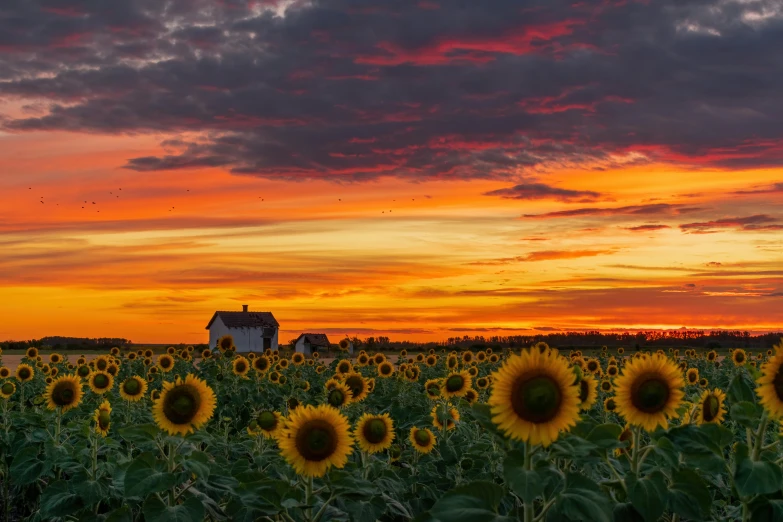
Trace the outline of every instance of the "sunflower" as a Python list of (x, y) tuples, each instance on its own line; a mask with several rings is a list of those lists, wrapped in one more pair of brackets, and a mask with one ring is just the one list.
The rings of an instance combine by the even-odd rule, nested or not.
[(106, 393), (108, 391), (114, 386), (114, 379), (112, 375), (104, 371), (95, 371), (90, 374), (88, 378), (88, 384), (93, 393), (100, 394)]
[(600, 387), (603, 392), (611, 392), (613, 388), (612, 382), (607, 380), (602, 380), (604, 381), (601, 381)]
[(410, 432), (409, 439), (416, 451), (422, 454), (430, 453), (434, 447), (436, 442), (436, 438), (433, 432), (428, 429), (421, 429), (414, 427), (412, 427)]
[(468, 389), (463, 397), (469, 404), (474, 404), (478, 399), (478, 394), (474, 389), (470, 388), (471, 389)]
[(328, 379), (324, 384), (325, 389), (328, 391), (332, 389), (337, 385), (341, 383), (341, 381), (338, 377), (340, 376), (335, 376), (335, 377)]
[(775, 355), (770, 358), (761, 368), (761, 375), (758, 379), (756, 392), (760, 398), (760, 402), (773, 418), (778, 419), (783, 418), (783, 371), (781, 367), (783, 366), (783, 350), (777, 349)]
[(284, 418), (282, 416), (279, 412), (270, 410), (263, 410), (257, 414), (250, 427), (248, 427), (248, 431), (250, 434), (252, 428), (252, 435), (262, 435), (267, 438), (275, 438), (281, 431), (285, 424)]
[(120, 394), (122, 398), (128, 401), (135, 402), (140, 401), (146, 393), (147, 387), (147, 382), (140, 377), (134, 375), (122, 382), (119, 388)]
[(383, 353), (378, 353), (373, 356), (373, 361), (376, 365), (380, 365), (382, 363), (386, 361), (386, 357)]
[(595, 378), (591, 375), (586, 375), (579, 381), (579, 391), (580, 409), (584, 411), (591, 409), (597, 398), (596, 383)]
[(234, 341), (233, 336), (229, 335), (224, 335), (218, 339), (216, 347), (221, 351), (219, 352), (225, 352), (234, 349)]
[(108, 356), (104, 355), (100, 355), (94, 359), (94, 365), (97, 370), (101, 371), (105, 371), (108, 367), (110, 363)]
[(216, 404), (215, 394), (205, 381), (189, 373), (184, 380), (178, 376), (174, 382), (164, 382), (160, 397), (154, 401), (152, 410), (153, 418), (158, 426), (171, 435), (180, 434), (185, 435), (198, 429), (209, 421), (213, 416)]
[(35, 371), (30, 365), (22, 363), (24, 364), (19, 364), (16, 370), (16, 378), (21, 382), (26, 382), (31, 381), (34, 377)]
[(371, 393), (374, 391), (375, 387), (375, 378), (368, 378), (367, 380), (366, 378), (368, 392)]
[(386, 378), (393, 376), (394, 372), (395, 372), (394, 365), (387, 361), (385, 361), (378, 365), (377, 370), (378, 376)]
[(697, 424), (713, 423), (717, 424), (721, 423), (727, 411), (724, 405), (726, 396), (722, 390), (716, 387), (713, 391), (705, 390), (699, 400), (699, 405), (696, 417)]
[(0, 378), (2, 378), (4, 379), (9, 377), (11, 373), (9, 368), (2, 366), (4, 367), (0, 367)]
[(497, 354), (491, 354), (489, 357), (489, 362), (493, 364), (499, 362), (500, 358)]
[(115, 346), (110, 349), (110, 354), (114, 356), (119, 356), (120, 352), (120, 350), (119, 348)]
[(478, 374), (478, 368), (475, 366), (469, 366), (467, 370), (468, 374), (472, 377), (476, 377)]
[(624, 351), (625, 351), (623, 347), (619, 347), (617, 350), (617, 353), (622, 355), (623, 353), (624, 355)]
[(441, 396), (441, 391), (442, 383), (440, 379), (430, 379), (425, 382), (425, 391), (428, 397), (433, 400), (438, 400)]
[(390, 447), (395, 438), (393, 427), (393, 422), (388, 413), (377, 415), (364, 413), (359, 419), (354, 430), (354, 436), (360, 449), (370, 454), (382, 452)]
[(127, 356), (128, 360), (134, 360), (139, 356), (134, 352), (129, 352)]
[(460, 420), (460, 415), (457, 409), (453, 408), (447, 409), (441, 405), (435, 405), (431, 411), (431, 416), (433, 420), (433, 424), (438, 430), (442, 430), (445, 422), (448, 430), (456, 429), (456, 422)]
[(660, 425), (666, 429), (668, 425), (667, 417), (676, 417), (676, 411), (684, 396), (684, 380), (678, 366), (665, 356), (655, 355), (645, 359), (633, 358), (625, 367), (623, 373), (616, 381), (616, 390), (617, 410), (629, 424), (641, 426), (650, 432)]
[(391, 463), (399, 461), (402, 453), (401, 447), (397, 444), (392, 444), (388, 450), (389, 460)]
[(590, 358), (586, 360), (585, 367), (586, 371), (595, 374), (601, 372), (600, 362), (596, 359)]
[(110, 416), (112, 409), (108, 401), (105, 399), (95, 411), (93, 418), (95, 422), (95, 432), (102, 436), (106, 437), (110, 428), (111, 422)]
[(731, 353), (732, 360), (735, 366), (740, 366), (744, 365), (747, 359), (746, 352), (741, 349), (736, 349)]
[(112, 375), (112, 376), (116, 376), (119, 372), (119, 367), (116, 363), (112, 363), (107, 367), (106, 371)]
[(425, 359), (425, 364), (429, 367), (434, 367), (437, 363), (438, 359), (436, 355), (428, 355)]
[(234, 375), (244, 378), (247, 374), (250, 368), (250, 363), (246, 358), (242, 356), (237, 356), (232, 362), (232, 370)]
[(365, 399), (369, 393), (366, 381), (362, 375), (353, 371), (352, 373), (345, 375), (343, 382), (351, 391), (352, 395), (352, 402), (359, 402)]
[(617, 366), (615, 365), (610, 365), (609, 367), (608, 365), (606, 372), (609, 377), (614, 377), (618, 375), (619, 374), (619, 370)]
[(418, 355), (417, 353), (416, 360), (418, 362), (423, 362), (425, 357), (424, 354), (420, 353)]
[(707, 354), (707, 360), (709, 361), (713, 361), (716, 359), (717, 355), (717, 353), (713, 350), (714, 351), (709, 351)]
[(82, 365), (86, 364), (86, 358), (83, 356), (81, 356), (77, 359), (76, 364), (78, 365)]
[(82, 385), (78, 377), (71, 375), (64, 375), (52, 381), (48, 385), (45, 392), (45, 397), (47, 401), (47, 409), (54, 410), (60, 408), (63, 413), (75, 408), (80, 404), (82, 397)]
[(419, 367), (414, 365), (405, 371), (405, 379), (410, 382), (417, 382), (419, 378), (421, 370)]
[(59, 364), (63, 360), (62, 356), (58, 353), (55, 352), (49, 355), (49, 359), (50, 363), (55, 364)]
[(475, 383), (477, 388), (481, 390), (487, 389), (489, 386), (489, 379), (486, 377), (480, 377), (476, 379)]
[(30, 359), (35, 359), (38, 357), (39, 353), (37, 348), (33, 347), (29, 347), (26, 351), (26, 357)]
[(399, 352), (398, 358), (403, 358), (407, 357), (408, 353), (407, 350), (404, 349)]
[(336, 373), (341, 375), (345, 375), (350, 374), (353, 370), (352, 363), (348, 360), (343, 359), (339, 361), (336, 367)]
[(331, 388), (327, 388), (327, 394), (326, 401), (331, 407), (339, 408), (350, 403), (352, 399), (352, 394), (350, 388), (340, 382), (336, 381)]
[(308, 405), (297, 409), (292, 412), (278, 440), (282, 455), (298, 474), (307, 477), (322, 477), (330, 467), (344, 468), (352, 451), (353, 440), (347, 418), (336, 409), (326, 405), (314, 406)]
[(169, 354), (163, 354), (158, 357), (157, 362), (157, 366), (164, 372), (169, 372), (173, 369), (174, 365), (174, 361), (173, 357)]
[(477, 362), (482, 363), (486, 361), (487, 359), (487, 353), (484, 351), (480, 351), (476, 353), (476, 358)]
[(511, 438), (524, 441), (531, 444), (543, 444), (547, 446), (557, 439), (560, 431), (566, 430), (575, 425), (579, 417), (579, 387), (574, 385), (574, 375), (566, 359), (551, 351), (541, 352), (535, 349), (523, 351), (521, 355), (511, 355), (504, 365), (494, 374), (492, 392), (488, 402), (491, 408), (493, 422)]
[(271, 364), (269, 358), (263, 355), (255, 358), (252, 363), (253, 368), (259, 376), (265, 373), (270, 368)]
[(633, 432), (630, 425), (626, 425), (621, 433), (617, 439), (621, 442), (627, 442), (630, 444), (625, 447), (615, 449), (615, 455), (619, 456), (630, 451), (633, 447), (634, 443), (633, 438)]
[(277, 383), (280, 385), (285, 385), (287, 381), (287, 377), (284, 375), (280, 375), (278, 378)]
[(616, 402), (614, 397), (609, 397), (604, 400), (604, 409), (607, 411), (615, 411), (616, 407)]
[(449, 355), (446, 360), (446, 364), (447, 368), (452, 370), (457, 368), (459, 364), (459, 359), (454, 355)]
[(0, 387), (0, 395), (3, 399), (7, 399), (11, 397), (16, 391), (16, 387), (14, 383), (9, 381), (10, 382), (4, 382)]
[(357, 358), (357, 366), (363, 367), (368, 365), (369, 361), (369, 357), (367, 354), (361, 353)]
[(464, 371), (451, 373), (443, 380), (441, 392), (444, 398), (460, 397), (464, 396), (465, 392), (471, 387), (472, 382), (472, 378), (468, 372), (463, 370)]
[(80, 365), (82, 366), (78, 366), (76, 370), (76, 374), (81, 378), (86, 378), (90, 375), (91, 371), (90, 367), (86, 365)]
[(699, 380), (699, 370), (696, 368), (691, 368), (687, 370), (686, 375), (687, 383), (690, 384), (697, 384)]
[(278, 383), (281, 376), (278, 371), (273, 371), (269, 373), (268, 378), (271, 382), (276, 383)]
[(462, 360), (464, 364), (467, 364), (473, 361), (474, 357), (473, 352), (469, 351), (464, 351), (462, 354)]

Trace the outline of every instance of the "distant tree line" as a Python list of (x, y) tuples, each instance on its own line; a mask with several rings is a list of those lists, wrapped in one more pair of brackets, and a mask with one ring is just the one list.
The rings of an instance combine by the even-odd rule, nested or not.
[(86, 338), (55, 336), (50, 336), (39, 339), (35, 339), (22, 341), (4, 341), (0, 342), (0, 347), (4, 350), (25, 350), (29, 347), (43, 348), (44, 347), (65, 351), (72, 350), (95, 349), (108, 349), (115, 346), (123, 348), (133, 344), (130, 340), (123, 338)]

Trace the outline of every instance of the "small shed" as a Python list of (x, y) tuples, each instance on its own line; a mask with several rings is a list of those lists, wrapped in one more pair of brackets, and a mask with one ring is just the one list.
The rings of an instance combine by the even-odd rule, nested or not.
[(206, 327), (209, 332), (209, 347), (215, 349), (218, 339), (227, 334), (232, 335), (238, 352), (261, 352), (267, 349), (278, 350), (279, 324), (271, 312), (259, 312), (249, 311), (248, 305), (243, 305), (243, 311), (216, 311)]
[(295, 351), (307, 355), (311, 355), (315, 352), (324, 352), (328, 350), (330, 346), (329, 340), (326, 334), (318, 333), (303, 333), (295, 340)]

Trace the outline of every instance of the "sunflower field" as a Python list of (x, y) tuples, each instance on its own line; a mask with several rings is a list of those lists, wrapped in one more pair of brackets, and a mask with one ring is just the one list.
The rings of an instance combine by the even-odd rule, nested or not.
[(761, 354), (735, 349), (727, 356), (692, 350), (625, 353), (605, 348), (590, 354), (562, 352), (543, 343), (511, 352), (475, 351), (384, 354), (362, 352), (327, 362), (301, 355), (238, 353), (227, 336), (213, 350), (171, 349), (162, 354), (115, 349), (90, 361), (53, 354), (44, 357), (31, 347), (17, 369), (0, 368), (0, 519), (7, 521), (272, 521), (276, 522), (357, 521), (485, 522), (496, 521), (783, 521), (783, 453), (780, 422), (783, 417), (783, 343)]

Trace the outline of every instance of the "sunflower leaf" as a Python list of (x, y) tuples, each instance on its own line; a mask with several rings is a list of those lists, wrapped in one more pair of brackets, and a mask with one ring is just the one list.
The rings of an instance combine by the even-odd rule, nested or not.
[(515, 493), (526, 503), (531, 503), (539, 496), (543, 494), (543, 481), (536, 470), (524, 470), (525, 455), (522, 451), (517, 450), (509, 453), (503, 463), (503, 471), (505, 480), (509, 487)]
[(680, 515), (685, 519), (696, 520), (703, 520), (709, 517), (712, 504), (712, 498), (707, 485), (700, 475), (691, 469), (685, 468), (674, 473), (672, 483), (669, 489), (669, 506), (671, 511)]
[(203, 506), (199, 500), (193, 497), (189, 498), (182, 504), (171, 507), (163, 503), (160, 499), (155, 496), (150, 496), (144, 503), (142, 511), (147, 522), (201, 522), (204, 518), (204, 510)]
[(563, 520), (601, 522), (612, 522), (612, 510), (609, 500), (597, 484), (590, 479), (581, 475), (573, 473), (568, 473), (565, 480), (566, 486), (548, 514), (547, 520)]
[(463, 485), (448, 492), (439, 499), (430, 510), (431, 515), (439, 520), (446, 522), (490, 522), (497, 518), (496, 511), (504, 494), (502, 487), (490, 482), (479, 481)]
[(745, 374), (744, 372), (739, 372), (731, 382), (727, 391), (727, 396), (730, 402), (734, 403), (742, 401), (750, 402), (756, 405), (757, 399), (753, 384)]
[(762, 411), (761, 406), (748, 401), (741, 401), (732, 404), (730, 412), (731, 419), (743, 426), (754, 429), (758, 426)]
[(739, 443), (735, 454), (736, 458), (736, 466), (734, 476), (734, 481), (738, 494), (743, 497), (757, 494), (762, 495), (770, 494), (780, 491), (783, 480), (783, 472), (779, 466), (773, 462), (764, 460), (758, 461), (752, 461), (748, 454), (750, 452), (745, 444)]
[(629, 499), (634, 508), (641, 514), (647, 522), (656, 522), (662, 515), (666, 507), (667, 492), (668, 492), (665, 476), (660, 471), (656, 471), (642, 478), (638, 478), (633, 474), (628, 474), (625, 478)]
[(144, 498), (153, 493), (166, 490), (177, 484), (179, 480), (177, 475), (165, 471), (165, 463), (157, 459), (150, 453), (143, 453), (134, 459), (126, 470), (124, 484), (125, 494), (132, 497)]
[(46, 487), (43, 491), (40, 502), (41, 515), (45, 517), (63, 517), (74, 513), (82, 507), (81, 498), (70, 490), (68, 482), (61, 480), (53, 483)]

